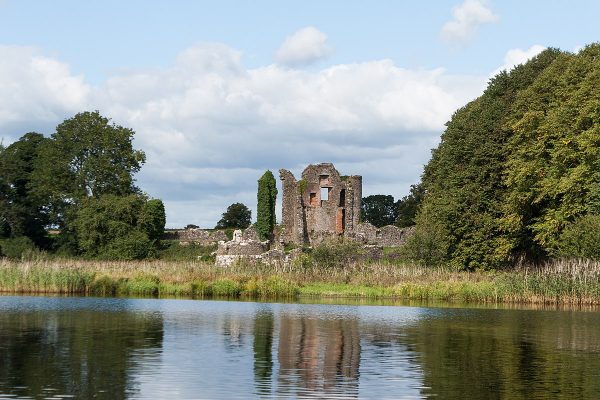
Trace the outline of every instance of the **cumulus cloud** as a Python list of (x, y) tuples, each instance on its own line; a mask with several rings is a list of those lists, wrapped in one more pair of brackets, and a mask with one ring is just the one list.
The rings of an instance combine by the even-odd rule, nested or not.
[(81, 77), (70, 75), (67, 66), (55, 60), (42, 57), (29, 49), (9, 68), (4, 67), (1, 82), (13, 82), (27, 91), (14, 90), (23, 97), (20, 107), (11, 106), (3, 88), (1, 100), (21, 117), (21, 134), (38, 120), (52, 120), (53, 126), (62, 121), (66, 112), (74, 113), (86, 109), (98, 109), (119, 124), (133, 128), (136, 132), (135, 146), (147, 152), (147, 163), (138, 177), (138, 185), (151, 195), (165, 200), (169, 226), (175, 227), (193, 223), (206, 227), (212, 227), (229, 204), (240, 201), (255, 209), (257, 180), (265, 170), (290, 169), (298, 175), (308, 163), (333, 161), (341, 173), (364, 175), (364, 194), (386, 193), (398, 197), (407, 193), (410, 184), (417, 182), (422, 168), (452, 112), (479, 94), (485, 85), (487, 77), (453, 76), (441, 69), (417, 70), (402, 68), (388, 60), (339, 65), (312, 72), (282, 67), (276, 64), (252, 69), (243, 66), (240, 52), (220, 44), (202, 44), (184, 50), (169, 67), (136, 71), (113, 76), (100, 86), (90, 88)]
[(452, 11), (453, 19), (444, 24), (441, 31), (441, 37), (445, 40), (452, 43), (463, 43), (471, 39), (476, 32), (479, 26), (497, 21), (499, 17), (487, 6), (484, 0), (465, 0), (459, 5), (454, 7)]
[(491, 76), (494, 76), (500, 72), (505, 70), (509, 71), (518, 65), (525, 63), (529, 60), (537, 55), (546, 49), (546, 47), (538, 44), (536, 44), (525, 50), (517, 48), (508, 50), (504, 58), (504, 63), (499, 68), (492, 72)]
[(48, 123), (53, 123), (69, 113), (76, 112), (86, 107), (91, 91), (90, 86), (85, 83), (83, 76), (75, 76), (71, 74), (68, 65), (43, 55), (37, 50), (31, 47), (11, 46), (0, 46), (0, 133), (7, 135), (9, 139), (25, 132), (17, 132), (21, 125), (33, 122), (31, 129), (44, 126)]
[(327, 57), (333, 52), (333, 48), (328, 42), (326, 34), (311, 26), (309, 26), (299, 30), (287, 38), (276, 52), (275, 57), (276, 62), (283, 65), (292, 66), (299, 66), (308, 65)]

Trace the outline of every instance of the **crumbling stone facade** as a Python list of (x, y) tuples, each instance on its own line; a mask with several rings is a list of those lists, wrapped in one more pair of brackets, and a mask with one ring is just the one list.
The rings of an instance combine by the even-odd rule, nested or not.
[(253, 226), (244, 231), (238, 230), (234, 231), (233, 239), (230, 241), (219, 241), (216, 253), (215, 265), (221, 267), (228, 267), (241, 260), (252, 263), (264, 263), (268, 264), (281, 263), (286, 262), (286, 256), (284, 252), (278, 249), (269, 249), (270, 246), (269, 241), (260, 241)]
[(202, 245), (212, 245), (216, 244), (220, 241), (224, 241), (228, 240), (227, 236), (223, 230), (210, 230), (197, 228), (195, 229), (187, 229), (171, 231), (166, 231), (161, 239), (166, 240), (178, 240), (182, 244), (190, 244), (192, 243)]
[(351, 233), (353, 239), (360, 243), (372, 245), (377, 245), (387, 247), (395, 247), (404, 245), (406, 241), (414, 232), (414, 227), (399, 228), (398, 226), (389, 225), (378, 228), (367, 222), (361, 222), (352, 234)]
[(341, 176), (332, 163), (310, 164), (303, 172), (301, 178), (298, 182), (291, 172), (284, 169), (280, 170), (280, 177), (283, 189), (282, 212), (282, 223), (281, 242), (299, 245), (314, 245), (329, 237), (336, 236), (351, 236), (359, 224), (362, 194), (362, 176)]

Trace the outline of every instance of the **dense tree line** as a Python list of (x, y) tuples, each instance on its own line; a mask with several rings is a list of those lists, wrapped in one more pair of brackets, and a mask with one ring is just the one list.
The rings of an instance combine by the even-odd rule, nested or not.
[[(138, 172), (145, 161), (145, 153), (132, 147), (133, 130), (114, 124), (97, 112), (82, 112), (62, 122), (48, 139), (39, 133), (28, 133), (7, 147), (0, 147), (0, 245), (4, 252), (17, 257), (28, 246), (69, 255), (80, 255), (90, 257), (132, 259), (148, 257), (155, 251), (165, 226), (164, 206), (160, 200), (151, 200), (135, 186), (133, 175)], [(52, 237), (48, 235), (48, 228), (53, 228), (59, 233)]]
[(381, 227), (387, 225), (395, 225), (399, 227), (407, 227), (415, 225), (415, 220), (418, 208), (424, 196), (424, 190), (421, 184), (410, 186), (410, 193), (401, 199), (394, 201), (394, 197), (390, 195), (372, 195), (362, 198), (361, 213), (362, 220), (370, 223), (377, 227)]
[(585, 257), (598, 258), (597, 244), (593, 244), (600, 226), (600, 44), (593, 44), (576, 54), (548, 49), (526, 63), (492, 78), (482, 96), (455, 112), (425, 168), (421, 183), (425, 195), (416, 219), (417, 229), (411, 243), (414, 257), (428, 263), (450, 263), (458, 268), (475, 269), (503, 268), (521, 260), (538, 260), (547, 257)]

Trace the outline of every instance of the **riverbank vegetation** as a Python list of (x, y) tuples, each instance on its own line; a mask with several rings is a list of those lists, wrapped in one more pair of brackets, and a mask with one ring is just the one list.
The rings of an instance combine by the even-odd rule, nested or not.
[(247, 265), (237, 264), (227, 269), (215, 267), (211, 262), (192, 261), (126, 261), (36, 260), (15, 262), (5, 259), (0, 261), (0, 291), (7, 293), (47, 293), (112, 296), (184, 296), (196, 298), (218, 297), (260, 299), (282, 299), (297, 300), (304, 297), (319, 298), (349, 298), (434, 300), (454, 302), (515, 303), (533, 303), (587, 305), (600, 304), (600, 262), (577, 260), (561, 260), (535, 267), (522, 266), (512, 271), (491, 271), (468, 272), (406, 264), (400, 265), (389, 263), (354, 263), (341, 267), (324, 268), (310, 263), (294, 263), (288, 266)]

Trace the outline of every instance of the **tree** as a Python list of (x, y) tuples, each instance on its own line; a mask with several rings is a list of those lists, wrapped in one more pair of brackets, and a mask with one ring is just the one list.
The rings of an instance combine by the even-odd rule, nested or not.
[(363, 220), (372, 224), (377, 227), (380, 227), (393, 224), (396, 220), (397, 216), (397, 208), (392, 195), (371, 195), (362, 199), (362, 206), (361, 215)]
[(160, 200), (147, 200), (145, 196), (134, 194), (126, 196), (109, 195), (98, 197), (92, 197), (84, 199), (76, 214), (73, 224), (78, 249), (84, 256), (92, 258), (115, 259), (142, 259), (153, 255), (156, 250), (160, 233), (164, 228), (164, 209)]
[(14, 237), (25, 236), (32, 240), (37, 246), (44, 246), (48, 244), (45, 228), (49, 221), (46, 204), (47, 199), (36, 195), (31, 184), (34, 167), (40, 155), (41, 149), (49, 140), (39, 133), (31, 132), (24, 135), (17, 141), (5, 148), (0, 149), (0, 237)]
[[(425, 232), (436, 232), (437, 239), (447, 243), (444, 261), (449, 261), (458, 268), (473, 269), (500, 268), (508, 264), (518, 248), (523, 245), (523, 231), (511, 233), (507, 229), (507, 223), (503, 218), (507, 192), (505, 177), (506, 160), (515, 149), (507, 145), (515, 133), (510, 125), (520, 93), (541, 79), (545, 71), (562, 57), (559, 51), (549, 48), (525, 64), (518, 66), (509, 72), (502, 72), (491, 79), (483, 95), (455, 112), (442, 136), (440, 144), (432, 153), (432, 158), (426, 166), (422, 179), (422, 185), (427, 194), (419, 209), (427, 218), (417, 218), (417, 227)], [(423, 224), (435, 224), (431, 228), (419, 227), (419, 221)], [(552, 82), (546, 82), (547, 92), (552, 92)], [(523, 147), (524, 154), (529, 151), (529, 147)], [(447, 235), (440, 239), (439, 235)]]
[(218, 222), (215, 229), (224, 229), (228, 228), (243, 229), (247, 228), (251, 222), (251, 211), (244, 204), (240, 203), (233, 203), (227, 208), (226, 212), (222, 214), (222, 218)]
[(276, 181), (271, 171), (267, 170), (258, 181), (257, 202), (257, 216), (256, 229), (261, 240), (266, 240), (271, 236), (276, 223), (276, 218), (275, 209), (277, 194)]
[(36, 166), (36, 172), (33, 177), (33, 186), (37, 192), (50, 197), (53, 214), (56, 223), (61, 224), (65, 216), (65, 209), (88, 197), (98, 197), (108, 194), (123, 196), (140, 192), (134, 184), (133, 175), (138, 172), (145, 161), (145, 155), (142, 151), (133, 149), (132, 142), (134, 131), (115, 124), (95, 111), (80, 113), (58, 125), (48, 144), (44, 147)]
[(143, 207), (139, 216), (138, 223), (143, 232), (145, 232), (150, 240), (159, 241), (164, 233), (164, 228), (166, 221), (166, 216), (163, 202), (159, 199), (152, 199), (145, 202)]
[(561, 234), (566, 229), (571, 237), (580, 229), (590, 229), (584, 215), (600, 215), (600, 92), (597, 85), (600, 80), (600, 43), (586, 47), (576, 55), (564, 53), (554, 61), (532, 85), (521, 93), (514, 107), (515, 111), (508, 124), (514, 133), (508, 145), (505, 180), (508, 190), (505, 197), (503, 221), (507, 232), (519, 239), (518, 246), (525, 251), (554, 256), (563, 254), (561, 247)]
[(422, 184), (418, 184), (416, 185), (411, 185), (409, 194), (396, 202), (396, 209), (397, 215), (394, 225), (401, 227), (406, 227), (416, 225), (416, 215), (419, 207), (425, 195), (425, 191)]

